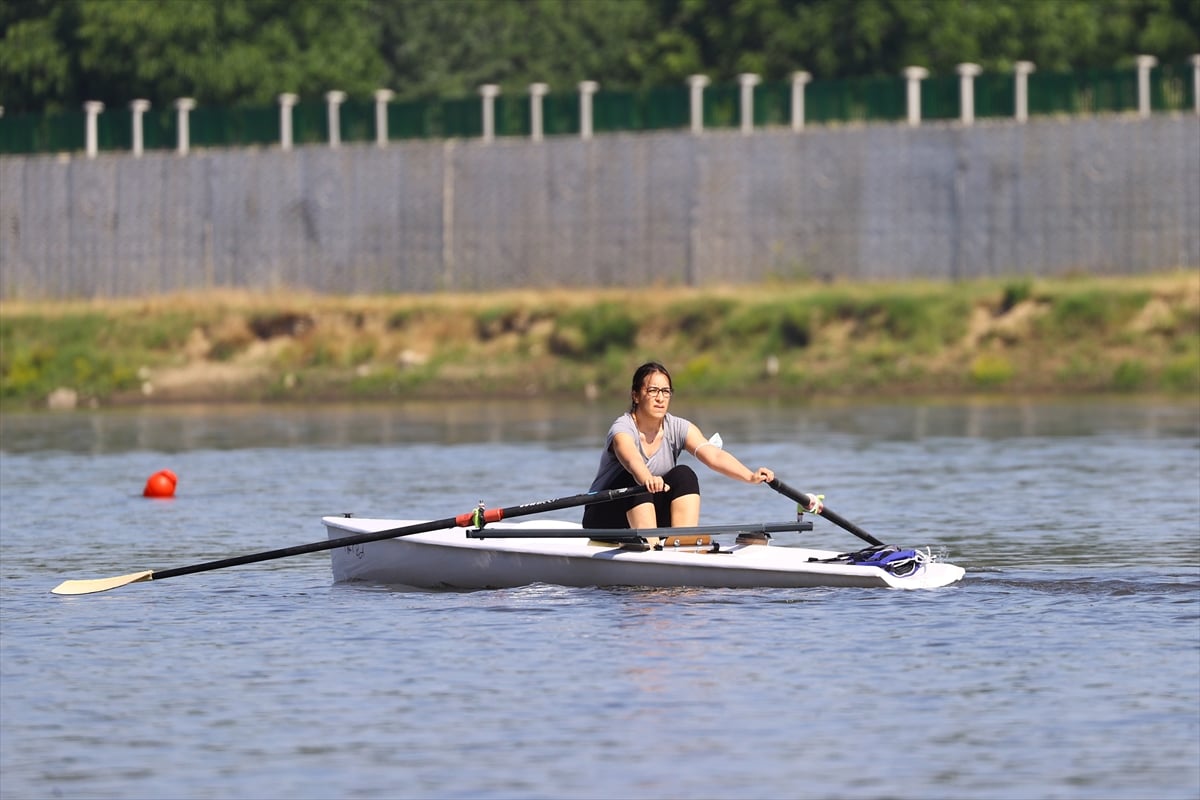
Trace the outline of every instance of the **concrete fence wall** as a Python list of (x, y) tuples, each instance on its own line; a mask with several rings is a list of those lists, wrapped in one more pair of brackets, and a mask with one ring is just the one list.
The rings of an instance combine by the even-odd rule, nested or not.
[(1135, 273), (1178, 267), (1200, 267), (1200, 118), (1188, 114), (909, 127), (901, 125), (703, 133), (619, 134), (580, 139), (415, 142), (375, 145), (201, 151), (86, 157), (0, 157), (0, 299), (122, 297), (218, 287), (297, 288), (337, 294), (491, 290), (546, 286), (707, 285), (805, 277), (856, 279), (963, 279), (983, 276)]

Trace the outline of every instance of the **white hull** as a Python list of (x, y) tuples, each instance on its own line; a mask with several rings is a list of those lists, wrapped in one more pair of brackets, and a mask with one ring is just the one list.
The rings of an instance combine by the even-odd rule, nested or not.
[[(943, 562), (926, 562), (911, 574), (900, 578), (878, 567), (808, 561), (836, 556), (837, 552), (771, 545), (722, 545), (718, 553), (684, 549), (635, 551), (589, 544), (584, 537), (471, 539), (462, 527), (334, 548), (330, 551), (335, 582), (359, 581), (431, 590), (462, 590), (507, 588), (542, 583), (573, 587), (612, 586), (742, 588), (857, 587), (924, 589), (949, 585), (963, 578), (963, 568)], [(422, 520), (324, 517), (330, 540), (419, 524)], [(542, 520), (522, 523), (493, 522), (488, 528), (579, 528), (578, 524)]]

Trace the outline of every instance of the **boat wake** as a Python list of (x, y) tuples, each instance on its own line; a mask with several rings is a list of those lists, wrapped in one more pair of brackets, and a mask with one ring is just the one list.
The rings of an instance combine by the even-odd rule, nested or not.
[(1011, 589), (1025, 592), (1030, 591), (1054, 595), (1084, 595), (1114, 597), (1131, 596), (1177, 595), (1182, 598), (1200, 599), (1200, 575), (1195, 571), (1173, 575), (1165, 575), (1160, 573), (1116, 578), (1079, 575), (1068, 577), (1046, 573), (1018, 575), (1007, 569), (971, 568), (965, 583), (997, 589)]

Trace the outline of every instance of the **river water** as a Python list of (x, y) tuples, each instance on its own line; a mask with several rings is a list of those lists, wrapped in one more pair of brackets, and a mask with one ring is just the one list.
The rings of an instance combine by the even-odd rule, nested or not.
[[(332, 585), (327, 553), (315, 553), (65, 598), (48, 593), (59, 581), (168, 568), (323, 540), (322, 514), (444, 519), (483, 501), (500, 507), (583, 492), (615, 406), (504, 403), (290, 408), (177, 408), (0, 416), (0, 796), (7, 798), (1074, 798), (1200, 798), (1200, 409), (1195, 402), (1115, 401), (822, 406), (696, 404), (679, 397), (676, 409), (752, 466), (769, 465), (792, 487), (824, 493), (829, 507), (886, 541), (944, 549), (969, 572), (962, 584), (936, 591), (566, 589), (547, 586), (469, 593), (408, 593), (377, 586)], [(734, 483), (701, 468), (705, 523), (787, 520), (794, 505), (768, 488)], [(862, 542), (820, 519), (811, 533), (776, 535), (842, 551)], [(166, 467), (181, 479), (172, 501), (141, 498), (145, 478)], [(551, 517), (579, 520), (574, 508)]]

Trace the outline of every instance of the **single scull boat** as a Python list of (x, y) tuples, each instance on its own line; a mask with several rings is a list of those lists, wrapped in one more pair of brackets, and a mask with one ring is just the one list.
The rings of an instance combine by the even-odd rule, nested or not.
[[(574, 586), (725, 587), (729, 588), (835, 586), (934, 588), (960, 581), (965, 571), (928, 553), (889, 546), (824, 506), (819, 514), (872, 545), (856, 554), (766, 545), (772, 532), (812, 529), (803, 519), (788, 523), (643, 530), (586, 530), (577, 524), (544, 521), (532, 524), (511, 524), (502, 520), (632, 496), (647, 491), (641, 486), (593, 492), (501, 508), (475, 510), (443, 519), (424, 521), (324, 517), (328, 535), (323, 541), (229, 557), (167, 569), (145, 569), (113, 577), (65, 580), (50, 590), (64, 596), (93, 594), (129, 585), (330, 550), (335, 581), (366, 580), (416, 588), (482, 589), (546, 583)], [(768, 484), (806, 509), (818, 507), (812, 498), (775, 479)], [(734, 545), (713, 542), (713, 533), (737, 533)]]
[[(963, 568), (938, 560), (926, 552), (874, 548), (854, 554), (772, 544), (771, 532), (811, 529), (811, 522), (626, 531), (635, 541), (625, 544), (597, 541), (592, 537), (617, 535), (617, 531), (589, 531), (574, 523), (543, 520), (514, 523), (499, 522), (482, 528), (467, 526), (370, 541), (330, 550), (334, 582), (362, 581), (423, 590), (499, 589), (542, 583), (574, 587), (607, 586), (734, 588), (855, 587), (926, 589), (949, 585), (963, 578)], [(418, 521), (328, 516), (322, 519), (332, 540), (422, 524)], [(734, 543), (724, 544), (713, 541), (712, 532), (736, 535)], [(651, 537), (667, 537), (655, 548), (641, 542)], [(866, 563), (879, 552), (886, 557)]]

